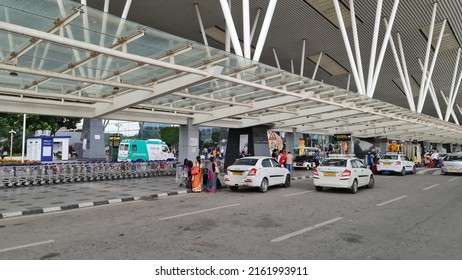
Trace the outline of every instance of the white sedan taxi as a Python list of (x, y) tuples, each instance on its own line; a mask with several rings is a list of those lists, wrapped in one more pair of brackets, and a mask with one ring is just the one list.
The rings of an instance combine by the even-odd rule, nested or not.
[(262, 156), (254, 156), (250, 157), (245, 157), (236, 160), (234, 164), (228, 167), (224, 179), (224, 184), (229, 187), (233, 191), (237, 191), (239, 187), (248, 188), (259, 188), (260, 192), (266, 192), (269, 186), (282, 185), (286, 187), (290, 187), (291, 179), (290, 172), (279, 164), (274, 158)]
[(392, 173), (397, 173), (403, 176), (407, 175), (405, 173), (409, 173), (416, 174), (416, 168), (414, 162), (408, 159), (408, 157), (402, 154), (394, 153), (387, 153), (381, 157), (377, 166), (377, 170), (378, 174), (387, 173), (385, 172)]
[(373, 188), (374, 184), (374, 178), (372, 173), (358, 158), (349, 156), (336, 155), (334, 156), (330, 156), (321, 162), (319, 166), (313, 171), (313, 181), (317, 191), (322, 191), (324, 187), (349, 189), (353, 193), (357, 193), (359, 187), (363, 187)]

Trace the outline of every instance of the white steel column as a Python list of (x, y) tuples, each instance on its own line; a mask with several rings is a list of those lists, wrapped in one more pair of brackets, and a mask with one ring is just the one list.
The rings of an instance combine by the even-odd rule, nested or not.
[[(426, 79), (425, 88), (423, 89), (423, 93), (421, 105), (418, 109), (421, 110), (418, 112), (422, 112), (423, 104), (425, 100), (429, 87), (436, 62), (441, 44), (447, 20), (445, 19), (441, 28), (436, 47), (434, 53), (432, 61), (428, 75)], [(426, 71), (426, 69), (423, 70)]]
[(301, 60), (300, 76), (305, 76), (303, 75), (304, 73), (304, 65), (306, 49), (306, 39), (303, 39), (302, 55)]
[(26, 114), (23, 114), (23, 122), (22, 139), (22, 152), (21, 163), (24, 163), (25, 150), (26, 140)]
[[(229, 53), (231, 52), (231, 42), (230, 33), (228, 28), (226, 25), (225, 30), (225, 51)], [(229, 9), (231, 9), (232, 1), (233, 0), (228, 0)]]
[(378, 37), (380, 24), (380, 20), (383, 3), (383, 0), (378, 0), (378, 5), (377, 3), (375, 22), (374, 28), (373, 35), (369, 65), (368, 79), (367, 86), (365, 94), (370, 95), (369, 92), (372, 86), (374, 70), (375, 70), (375, 63), (377, 47)]
[(351, 79), (351, 73), (349, 73), (348, 77), (346, 90), (349, 91)]
[(315, 69), (313, 73), (312, 80), (314, 80), (316, 76), (317, 72), (318, 69), (323, 55), (323, 52), (320, 52), (318, 60), (316, 64)]
[(251, 57), (251, 51), (250, 20), (250, 13), (249, 0), (242, 0), (243, 16), (243, 28), (244, 48), (244, 57), (250, 59)]
[(359, 76), (356, 64), (354, 59), (349, 41), (344, 22), (342, 14), (340, 8), (338, 0), (333, 0), (340, 28), (346, 49), (350, 63), (351, 68), (353, 75), (357, 88), (359, 94), (364, 95), (365, 93), (361, 86), (361, 82)]
[(356, 56), (357, 65), (358, 69), (358, 73), (361, 84), (361, 87), (364, 93), (366, 91), (362, 62), (361, 54), (359, 44), (359, 40), (355, 13), (354, 4), (354, 0), (350, 0), (350, 11), (352, 27), (354, 43)]
[(368, 95), (369, 97), (373, 97), (378, 79), (379, 74), (383, 63), (383, 60), (387, 46), (389, 38), (391, 37), (391, 30), (394, 23), (395, 18), (399, 3), (399, 0), (395, 0), (392, 11), (390, 17), (390, 21), (386, 30), (385, 36), (382, 43), (381, 51), (380, 51), (376, 67), (374, 71), (374, 73), (371, 87), (369, 88), (368, 86)]
[(278, 69), (281, 69), (277, 54), (275, 49), (273, 46), (272, 50), (273, 48), (273, 52), (275, 59)]
[(257, 44), (253, 59), (253, 60), (258, 62), (260, 58), (263, 48), (269, 29), (274, 12), (277, 2), (277, 0), (270, 0), (270, 1), (265, 17)]
[(229, 32), (230, 37), (236, 54), (240, 56), (243, 56), (242, 50), (234, 23), (231, 13), (231, 11), (226, 0), (220, 0), (221, 5), (224, 15), (228, 32)]
[(428, 67), (429, 60), (432, 44), (434, 28), (436, 15), (437, 7), (438, 5), (436, 1), (433, 6), (433, 10), (432, 15), (430, 28), (428, 36), (427, 48), (425, 58), (424, 67), (424, 71), (421, 79), (419, 96), (417, 110), (419, 112), (423, 111), (422, 110), (424, 98), (423, 97), (424, 93), (423, 93), (426, 82), (426, 70)]
[(292, 58), (291, 61), (291, 73), (294, 74), (294, 62)]
[(461, 54), (461, 48), (458, 49), (458, 50), (453, 77), (448, 103), (447, 105), (448, 105), (446, 112), (445, 118), (445, 122), (449, 120), (449, 115), (453, 108), (456, 96), (457, 96), (457, 92), (454, 91), (454, 88), (457, 74), (458, 70), (459, 63)]

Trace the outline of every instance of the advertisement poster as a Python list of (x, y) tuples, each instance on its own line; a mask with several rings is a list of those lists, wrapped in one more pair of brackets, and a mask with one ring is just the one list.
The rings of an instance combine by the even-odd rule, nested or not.
[(240, 137), (239, 146), (239, 150), (245, 154), (246, 155), (248, 155), (248, 134), (241, 134)]

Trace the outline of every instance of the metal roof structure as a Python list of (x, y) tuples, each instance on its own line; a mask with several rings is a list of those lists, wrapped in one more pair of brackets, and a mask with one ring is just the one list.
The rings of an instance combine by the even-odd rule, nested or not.
[[(440, 25), (430, 20), (432, 12), (436, 10), (430, 1), (401, 1), (401, 9), (394, 8), (399, 1), (383, 0), (383, 14), (390, 14), (390, 32), (381, 23), (378, 5), (370, 5), (370, 1), (355, 1), (356, 17), (350, 5), (350, 19), (344, 8), (349, 6), (342, 1), (301, 0), (285, 1), (267, 0), (251, 1), (247, 10), (234, 5), (228, 14), (240, 19), (246, 11), (270, 14), (267, 10), (273, 5), (274, 15), (265, 40), (249, 37), (250, 32), (245, 32), (241, 43), (237, 32), (233, 38), (236, 51), (242, 43), (242, 55), (236, 55), (219, 49), (220, 30), (226, 30), (224, 0), (114, 1), (88, 1), (94, 8), (86, 6), (86, 1), (45, 0), (41, 1), (20, 0), (14, 1), (0, 0), (0, 112), (23, 113), (168, 123), (185, 125), (190, 118), (195, 125), (236, 128), (265, 125), (279, 131), (321, 134), (349, 133), (358, 137), (380, 137), (450, 143), (462, 143), (462, 132), (458, 124), (443, 120), (445, 111), (441, 110), (441, 117), (430, 116), (429, 108), (436, 108), (436, 103), (421, 97), (415, 109), (410, 108), (409, 95), (403, 94), (400, 87), (407, 93), (422, 78), (430, 96), (438, 92), (456, 92), (451, 84), (454, 68), (462, 25), (458, 20), (456, 11), (462, 7), (457, 1), (441, 1), (443, 15), (449, 18)], [(347, 54), (342, 33), (356, 24), (360, 34), (374, 34), (384, 39), (391, 32), (393, 10), (397, 12), (394, 27), (400, 29), (405, 48), (397, 48), (412, 52), (407, 67), (399, 66), (409, 74), (400, 75), (395, 60), (386, 40), (382, 67), (380, 43), (377, 48), (372, 72), (353, 65), (355, 58)], [(455, 41), (444, 34), (445, 44), (433, 40), (427, 56), (424, 34), (443, 34), (448, 21)], [(294, 57), (296, 49), (302, 56), (299, 74), (288, 71), (278, 62)], [(334, 14), (320, 14), (323, 2), (338, 3), (345, 20), (335, 22)], [(366, 50), (372, 41), (359, 34), (362, 44), (355, 44), (351, 49)], [(260, 35), (264, 33), (268, 16), (254, 24)], [(420, 15), (417, 20), (403, 19), (411, 9)], [(417, 70), (413, 55), (422, 55), (422, 69)], [(204, 39), (203, 34), (215, 39), (209, 46), (196, 42)], [(460, 97), (450, 94), (447, 98), (458, 105)], [(443, 45), (445, 49), (439, 56), (438, 65), (434, 59)], [(241, 22), (235, 20), (236, 30), (242, 30)], [(460, 112), (451, 112), (456, 123)], [(363, 86), (354, 88), (354, 80)], [(426, 66), (426, 76), (419, 75)], [(373, 25), (378, 14), (379, 24)], [(417, 112), (421, 104), (424, 113)], [(198, 19), (204, 23), (202, 31)], [(262, 57), (254, 59), (259, 51)], [(348, 25), (343, 29), (340, 22)]]

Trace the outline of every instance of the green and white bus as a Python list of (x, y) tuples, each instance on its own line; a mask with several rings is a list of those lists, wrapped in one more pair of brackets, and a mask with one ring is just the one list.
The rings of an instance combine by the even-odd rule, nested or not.
[(176, 160), (174, 155), (170, 151), (166, 143), (159, 139), (138, 140), (132, 139), (125, 139), (120, 142), (117, 161), (141, 161), (164, 160)]

